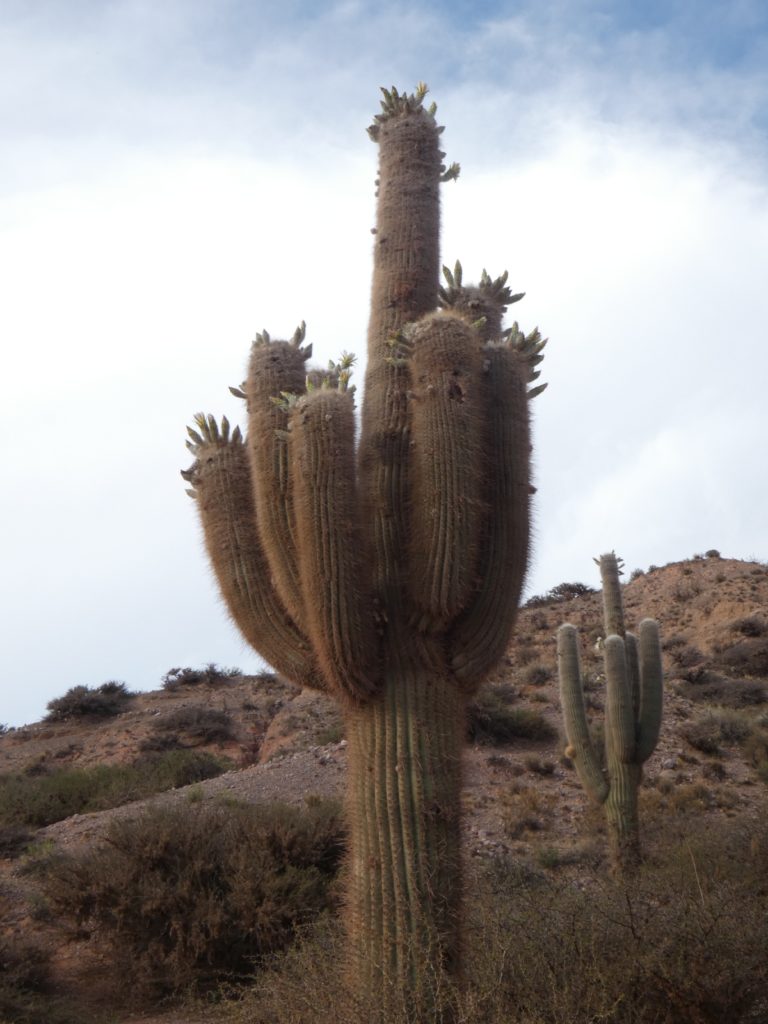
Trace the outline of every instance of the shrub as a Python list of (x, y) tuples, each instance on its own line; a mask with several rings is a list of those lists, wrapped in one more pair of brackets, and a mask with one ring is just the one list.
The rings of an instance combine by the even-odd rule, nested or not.
[(110, 681), (93, 688), (81, 685), (70, 688), (63, 696), (52, 700), (47, 705), (48, 713), (43, 720), (51, 722), (58, 722), (81, 718), (103, 718), (115, 716), (126, 710), (126, 705), (134, 695), (128, 691), (124, 683), (115, 681)]
[(183, 668), (176, 667), (169, 670), (162, 678), (162, 689), (173, 692), (185, 687), (203, 685), (218, 686), (230, 681), (234, 678), (242, 676), (240, 668), (221, 668), (214, 663), (210, 663), (202, 669), (198, 670), (187, 667)]
[(720, 652), (718, 656), (718, 662), (729, 670), (753, 676), (762, 677), (768, 676), (768, 638), (749, 636)]
[(683, 677), (676, 687), (677, 693), (693, 702), (720, 705), (724, 707), (737, 708), (752, 706), (765, 702), (768, 698), (765, 685), (755, 680), (741, 680), (728, 678), (710, 670), (700, 669), (693, 669), (684, 673)]
[(143, 758), (130, 765), (98, 765), (91, 768), (67, 768), (40, 775), (29, 776), (12, 773), (0, 775), (0, 825), (39, 828), (78, 813), (102, 810), (173, 788), (186, 785), (219, 775), (227, 769), (227, 765), (209, 754), (189, 751), (173, 751), (167, 754)]
[(0, 941), (0, 1020), (5, 1024), (69, 1024), (83, 1024), (83, 1014), (67, 1012), (60, 1001), (52, 996), (48, 954), (40, 947), (6, 937)]
[(527, 684), (535, 686), (541, 686), (551, 681), (554, 675), (553, 670), (547, 666), (541, 665), (535, 665), (529, 667), (524, 674), (524, 680)]
[(51, 907), (75, 927), (91, 929), (102, 943), (109, 944), (131, 984), (149, 993), (177, 991), (191, 987), (206, 988), (226, 977), (234, 980), (253, 973), (255, 961), (288, 945), (297, 930), (333, 905), (332, 885), (344, 847), (339, 805), (332, 801), (301, 809), (279, 804), (229, 807), (204, 803), (157, 809), (134, 820), (115, 820), (108, 832), (105, 845), (90, 852), (66, 857), (42, 882)]
[(468, 738), (475, 743), (486, 744), (508, 743), (515, 739), (545, 740), (556, 737), (556, 731), (541, 713), (527, 708), (517, 708), (510, 706), (514, 694), (499, 687), (486, 687), (480, 691), (468, 709)]
[(198, 744), (220, 742), (233, 738), (233, 725), (231, 717), (227, 711), (196, 706), (186, 706), (163, 715), (154, 725), (154, 732), (163, 734), (181, 733)]
[(596, 592), (594, 588), (580, 582), (564, 582), (557, 585), (542, 595), (534, 595), (525, 602), (523, 608), (536, 608), (553, 603), (562, 603), (588, 594), (592, 594)]
[(713, 548), (706, 551), (704, 556), (707, 558), (716, 559), (720, 559), (721, 555), (718, 550)]
[(748, 637), (759, 637), (765, 634), (768, 630), (768, 625), (764, 619), (756, 615), (750, 615), (735, 621), (731, 624), (731, 628), (736, 632)]
[(0, 858), (15, 858), (22, 854), (33, 838), (32, 832), (24, 826), (15, 824), (0, 824)]
[[(747, 837), (733, 834), (729, 821), (727, 837), (698, 838), (695, 834), (645, 867), (628, 887), (606, 881), (593, 853), (580, 851), (578, 885), (568, 873), (554, 874), (524, 866), (516, 856), (477, 860), (468, 903), (466, 983), (461, 993), (445, 991), (445, 1017), (435, 1014), (434, 1021), (451, 1019), (466, 1024), (719, 1024), (756, 1024), (765, 1020), (765, 994), (768, 983), (768, 920), (764, 912), (766, 866), (750, 858)], [(326, 924), (311, 931), (259, 974), (252, 989), (226, 1014), (227, 1024), (351, 1024), (376, 1018), (371, 1009), (355, 1001), (343, 985), (339, 927)], [(551, 868), (573, 860), (572, 852), (541, 845), (538, 863)], [(412, 1024), (403, 1017), (392, 1017), (386, 1024)]]
[(749, 719), (734, 710), (713, 710), (682, 727), (681, 734), (692, 746), (706, 754), (720, 755), (720, 744), (733, 745), (741, 745), (752, 735), (753, 725)]

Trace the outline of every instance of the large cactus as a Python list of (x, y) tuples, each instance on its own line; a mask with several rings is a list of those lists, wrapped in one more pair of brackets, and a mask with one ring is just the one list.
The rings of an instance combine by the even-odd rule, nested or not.
[(459, 172), (442, 164), (435, 110), (423, 106), (424, 85), (413, 96), (385, 90), (382, 109), (369, 130), (380, 151), (373, 284), (361, 436), (357, 451), (349, 356), (323, 374), (307, 373), (303, 325), (289, 342), (256, 336), (246, 382), (237, 392), (248, 401), (248, 436), (200, 414), (188, 442), (196, 461), (185, 474), (198, 505), (209, 554), (230, 613), (252, 646), (285, 677), (337, 697), (345, 715), (349, 747), (350, 856), (347, 907), (352, 975), (361, 991), (374, 1000), (383, 1018), (400, 1006), (412, 1020), (425, 1019), (441, 979), (458, 971), (460, 906), (459, 797), (465, 702), (501, 657), (509, 641), (527, 563), (529, 535), (529, 400), (544, 342), (538, 333), (500, 328), (505, 308), (522, 297), (484, 272), (478, 287), (464, 287), (459, 264), (439, 287), (439, 185)]
[(573, 625), (565, 624), (558, 629), (558, 663), (563, 714), (569, 745), (567, 752), (574, 762), (581, 781), (590, 797), (605, 808), (613, 869), (619, 876), (633, 871), (640, 862), (638, 795), (643, 765), (656, 747), (661, 724), (663, 675), (658, 625), (654, 620), (644, 618), (639, 627), (639, 640), (625, 629), (619, 577), (621, 570), (621, 561), (612, 552), (595, 559), (601, 571), (606, 638), (603, 642), (606, 684), (605, 737), (605, 770), (602, 766), (591, 738), (586, 717), (579, 654), (578, 632)]

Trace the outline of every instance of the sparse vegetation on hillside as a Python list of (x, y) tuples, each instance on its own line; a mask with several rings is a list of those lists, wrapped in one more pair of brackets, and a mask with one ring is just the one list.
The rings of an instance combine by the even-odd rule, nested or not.
[[(654, 851), (653, 863), (642, 868), (630, 887), (608, 881), (587, 857), (579, 866), (579, 885), (568, 871), (537, 870), (522, 866), (517, 858), (496, 858), (473, 876), (467, 986), (463, 992), (444, 992), (444, 1014), (433, 1021), (459, 1020), (463, 1024), (589, 1024), (756, 1024), (768, 1015), (768, 961), (763, 953), (768, 943), (768, 916), (765, 912), (768, 837), (763, 829), (758, 842), (744, 830), (732, 832), (727, 828), (714, 832), (702, 827), (683, 844), (671, 843)], [(354, 1024), (367, 1018), (367, 1008), (348, 994), (338, 973), (339, 935), (325, 926), (299, 943), (256, 979), (255, 989), (225, 1015), (226, 1024)], [(405, 1016), (391, 1016), (386, 1024), (412, 1024)]]
[(467, 737), (473, 742), (483, 744), (506, 744), (516, 739), (549, 740), (556, 736), (556, 730), (549, 722), (542, 713), (526, 707), (514, 707), (515, 691), (509, 685), (498, 684), (484, 686), (468, 707), (467, 720)]
[(102, 845), (85, 853), (56, 858), (42, 882), (50, 907), (76, 931), (96, 931), (101, 943), (110, 945), (121, 968), (115, 986), (127, 984), (150, 995), (206, 988), (225, 979), (233, 981), (252, 975), (261, 958), (287, 946), (297, 931), (333, 905), (333, 885), (345, 844), (339, 804), (317, 801), (303, 809), (281, 805), (229, 805), (202, 803), (152, 810), (133, 820), (114, 820)]
[(51, 700), (47, 705), (48, 712), (44, 719), (49, 722), (61, 722), (85, 718), (108, 718), (119, 714), (126, 710), (127, 704), (134, 695), (128, 691), (124, 683), (116, 681), (108, 681), (95, 688), (79, 685), (71, 688), (61, 697)]
[(223, 685), (242, 675), (240, 668), (222, 668), (214, 663), (210, 663), (202, 669), (184, 668), (176, 667), (169, 670), (162, 678), (162, 686), (164, 690), (174, 692), (185, 687), (202, 686), (216, 686)]
[(172, 751), (154, 756), (146, 755), (132, 765), (100, 765), (89, 768), (57, 768), (37, 774), (21, 774), (13, 773), (0, 775), (0, 824), (10, 837), (12, 828), (22, 826), (38, 828), (77, 814), (107, 809), (163, 791), (214, 777), (229, 768), (226, 763), (205, 752)]

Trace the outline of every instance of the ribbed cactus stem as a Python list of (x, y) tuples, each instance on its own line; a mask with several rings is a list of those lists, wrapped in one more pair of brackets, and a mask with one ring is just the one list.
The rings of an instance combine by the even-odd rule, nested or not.
[(627, 669), (624, 639), (614, 635), (606, 638), (604, 642), (604, 658), (606, 681), (606, 749), (609, 757), (614, 757), (621, 763), (631, 763), (635, 757), (635, 720), (632, 697)]
[(569, 755), (575, 766), (583, 786), (595, 803), (603, 803), (608, 795), (608, 783), (593, 744), (588, 725), (584, 700), (579, 651), (578, 631), (572, 624), (563, 624), (557, 632), (557, 652), (563, 716), (569, 744)]
[(417, 624), (421, 630), (442, 630), (467, 606), (476, 584), (475, 576), (482, 526), (488, 514), (484, 504), (483, 426), (484, 418), (480, 341), (475, 330), (460, 317), (438, 313), (422, 320), (412, 334), (413, 354), (410, 365), (413, 391), (412, 410), (412, 514), (410, 591), (418, 610)]
[(258, 527), (274, 584), (282, 602), (294, 620), (303, 625), (304, 611), (299, 569), (296, 556), (296, 528), (293, 510), (292, 483), (285, 435), (288, 419), (287, 411), (275, 401), (284, 393), (300, 393), (304, 388), (307, 352), (296, 343), (301, 339), (295, 335), (295, 342), (271, 341), (268, 336), (259, 335), (252, 348), (246, 385), (249, 420), (248, 443)]
[(459, 832), (460, 757), (463, 703), (454, 684), (392, 653), (391, 671), (381, 699), (351, 711), (347, 716), (350, 780), (350, 889), (347, 906), (356, 983), (381, 1013), (377, 1020), (431, 1020), (441, 976), (453, 973), (459, 960), (460, 877)]
[(526, 386), (528, 370), (519, 352), (511, 345), (488, 345), (483, 348), (484, 371), (481, 382), (485, 414), (482, 449), (484, 519), (478, 545), (479, 557), (475, 567), (476, 591), (453, 628), (449, 639), (453, 669), (463, 686), (470, 690), (481, 682), (503, 656), (509, 644), (528, 564), (530, 523), (530, 428)]
[(340, 697), (358, 701), (379, 691), (376, 669), (377, 647), (369, 583), (370, 563), (359, 518), (355, 469), (355, 436), (354, 407), (351, 392), (324, 388), (312, 391), (296, 403), (290, 419), (289, 450), (293, 476), (293, 505), (297, 528), (297, 556), (307, 631), (330, 689)]
[(642, 764), (650, 757), (657, 745), (661, 727), (663, 708), (663, 669), (661, 655), (661, 646), (658, 623), (651, 619), (645, 619), (640, 623), (639, 632), (640, 687), (636, 758)]
[(409, 482), (410, 439), (411, 435), (409, 405), (410, 374), (393, 345), (400, 330), (435, 309), (439, 272), (439, 196), (442, 156), (439, 146), (439, 129), (432, 115), (407, 97), (396, 97), (371, 128), (372, 137), (379, 143), (379, 170), (377, 214), (365, 389), (359, 456), (361, 491), (372, 532), (376, 598), (396, 616), (406, 614), (402, 604), (408, 548), (408, 531), (404, 511), (411, 498)]
[(623, 607), (621, 592), (620, 576), (623, 564), (613, 551), (602, 555), (596, 561), (600, 568), (606, 636), (615, 634), (623, 639), (625, 634)]
[(248, 457), (238, 430), (232, 437), (227, 431), (219, 431), (215, 424), (199, 417), (197, 423), (200, 432), (190, 431), (197, 441), (189, 446), (196, 456), (195, 466), (184, 474), (192, 486), (201, 521), (206, 547), (228, 609), (236, 625), (261, 656), (278, 671), (301, 685), (324, 689), (325, 685), (309, 642), (286, 611), (271, 584), (269, 568), (257, 530)]

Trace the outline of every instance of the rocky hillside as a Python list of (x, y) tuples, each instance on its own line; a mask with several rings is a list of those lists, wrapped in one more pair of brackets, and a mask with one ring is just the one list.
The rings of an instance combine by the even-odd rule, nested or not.
[[(137, 817), (147, 806), (237, 799), (250, 803), (277, 799), (304, 806), (308, 798), (343, 795), (345, 766), (343, 723), (333, 704), (316, 694), (301, 692), (273, 676), (245, 677), (179, 671), (158, 691), (119, 697), (119, 713), (93, 718), (74, 702), (70, 715), (9, 731), (0, 738), (0, 771), (7, 785), (0, 866), (0, 925), (7, 945), (34, 940), (53, 953), (54, 981), (64, 992), (92, 985), (99, 958), (94, 938), (63, 933), (43, 910), (31, 864), (42, 855), (97, 845), (115, 817)], [(661, 741), (646, 766), (641, 808), (650, 846), (660, 828), (685, 830), (689, 821), (706, 817), (756, 831), (768, 808), (768, 568), (761, 563), (724, 559), (712, 555), (630, 574), (623, 597), (628, 625), (648, 616), (658, 619), (662, 637), (666, 691)], [(563, 755), (554, 634), (566, 620), (579, 627), (589, 710), (598, 724), (603, 715), (601, 594), (567, 583), (522, 608), (509, 656), (470, 708), (465, 766), (465, 830), (467, 858), (487, 858), (506, 854), (540, 869), (577, 871), (604, 856), (601, 815), (590, 807), (570, 762)], [(89, 806), (59, 820), (48, 807), (39, 824), (14, 825), (11, 792), (32, 779), (57, 778), (70, 769), (91, 769), (112, 765), (122, 789), (117, 806), (94, 811)], [(156, 765), (192, 755), (208, 757), (207, 768), (190, 784), (150, 795), (124, 774), (135, 769), (144, 780)], [(110, 799), (97, 792), (96, 806)]]

